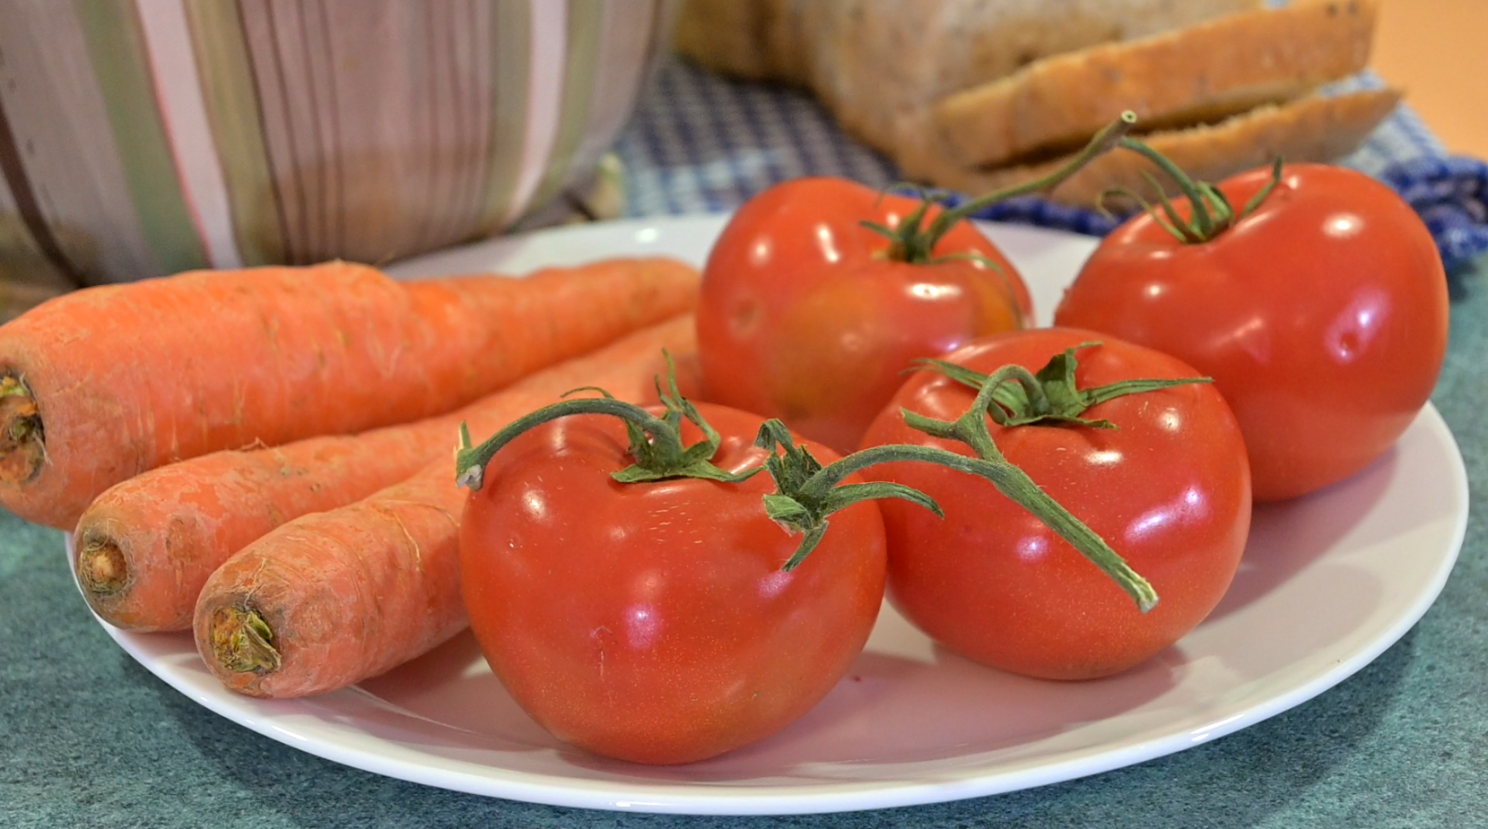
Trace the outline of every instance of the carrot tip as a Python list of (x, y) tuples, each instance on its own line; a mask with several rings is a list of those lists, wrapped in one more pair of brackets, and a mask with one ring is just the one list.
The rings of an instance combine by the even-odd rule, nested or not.
[(28, 482), (40, 472), (45, 459), (44, 429), (35, 399), (22, 380), (14, 375), (0, 376), (0, 483), (19, 485)]
[(78, 577), (91, 603), (96, 599), (102, 599), (117, 595), (126, 588), (130, 580), (130, 570), (127, 559), (118, 545), (110, 538), (89, 537), (78, 554), (76, 566)]
[(217, 609), (212, 615), (209, 633), (214, 659), (227, 672), (264, 674), (278, 671), (282, 663), (281, 656), (273, 645), (274, 633), (267, 623), (255, 610), (233, 607)]

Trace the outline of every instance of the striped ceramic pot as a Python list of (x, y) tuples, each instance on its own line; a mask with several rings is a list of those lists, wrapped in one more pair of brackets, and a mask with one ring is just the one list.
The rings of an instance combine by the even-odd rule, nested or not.
[(116, 282), (198, 268), (312, 262), (338, 258), (377, 263), (500, 232), (583, 176), (617, 137), (667, 36), (673, 0), (0, 0), (0, 283)]

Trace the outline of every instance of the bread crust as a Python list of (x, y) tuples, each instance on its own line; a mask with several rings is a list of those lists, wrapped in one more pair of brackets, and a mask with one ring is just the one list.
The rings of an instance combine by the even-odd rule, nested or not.
[[(1146, 141), (1196, 177), (1214, 181), (1282, 157), (1289, 161), (1330, 162), (1355, 150), (1401, 99), (1399, 90), (1383, 89), (1336, 96), (1316, 95), (1317, 85), (1353, 74), (1366, 66), (1379, 0), (1299, 0), (1287, 9), (1270, 9), (1263, 0), (709, 0), (686, 0), (678, 30), (678, 48), (696, 61), (725, 73), (807, 85), (849, 133), (893, 158), (908, 179), (978, 195), (1045, 175), (1124, 108), (1140, 113)], [(1157, 172), (1154, 165), (1123, 149), (1108, 154), (1049, 194), (1061, 203), (1090, 207), (1110, 187), (1149, 192), (1141, 171)], [(1043, 78), (1039, 91), (1014, 94), (995, 107), (986, 103), (995, 88), (1037, 87), (1015, 72), (1028, 65), (1027, 74)], [(1034, 136), (1004, 135), (1016, 127)], [(997, 167), (979, 160), (1013, 160)]]
[[(1215, 124), (1141, 135), (1143, 141), (1170, 159), (1194, 179), (1216, 182), (1242, 171), (1271, 164), (1278, 156), (1288, 162), (1328, 162), (1353, 152), (1396, 107), (1402, 97), (1399, 89), (1381, 88), (1333, 96), (1312, 95), (1280, 105), (1270, 103)], [(1143, 173), (1152, 174), (1170, 196), (1179, 194), (1175, 182), (1150, 162), (1132, 150), (1113, 149), (1047, 194), (1052, 201), (1080, 207), (1096, 207), (1102, 194), (1117, 187), (1149, 197), (1155, 195)], [(1029, 165), (990, 169), (961, 165), (946, 155), (929, 149), (933, 142), (924, 142), (917, 153), (907, 155), (903, 165), (906, 175), (938, 187), (976, 194), (984, 194), (1046, 176), (1070, 160), (1069, 156)]]
[(1215, 121), (1269, 103), (1281, 103), (1304, 96), (1324, 83), (1357, 73), (1367, 65), (1377, 13), (1375, 0), (1327, 0), (1238, 14), (1136, 40), (1106, 44), (1041, 60), (1005, 78), (951, 95), (935, 106), (934, 123), (956, 161), (964, 165), (1002, 164), (1040, 152), (1075, 149), (1124, 110), (1133, 110), (1148, 129)]
[(952, 93), (1002, 77), (1037, 59), (1114, 40), (1137, 38), (1243, 10), (1264, 7), (1263, 0), (777, 0), (685, 0), (677, 26), (677, 51), (709, 69), (751, 79), (783, 81), (808, 86), (850, 134), (891, 156), (899, 151), (907, 121), (919, 122), (934, 103)]

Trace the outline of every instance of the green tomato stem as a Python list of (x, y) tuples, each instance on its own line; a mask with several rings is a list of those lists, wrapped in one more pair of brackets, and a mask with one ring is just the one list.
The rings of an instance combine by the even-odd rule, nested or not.
[(927, 228), (922, 228), (924, 217), (935, 198), (923, 194), (920, 207), (904, 219), (896, 229), (867, 221), (862, 222), (863, 226), (891, 240), (887, 258), (893, 261), (923, 264), (935, 261), (934, 248), (954, 225), (981, 210), (1015, 197), (1051, 189), (1076, 174), (1096, 158), (1116, 147), (1121, 138), (1135, 127), (1138, 118), (1133, 111), (1125, 111), (1117, 119), (1094, 136), (1090, 142), (1065, 165), (1047, 176), (990, 193), (938, 214)]
[(926, 252), (956, 223), (979, 211), (1015, 197), (1052, 189), (1079, 172), (1098, 157), (1118, 146), (1137, 123), (1137, 115), (1129, 110), (1123, 112), (1116, 120), (1102, 129), (1065, 165), (1046, 176), (986, 194), (938, 215), (927, 232), (932, 241)]
[(983, 382), (971, 407), (955, 422), (940, 421), (903, 410), (907, 423), (939, 437), (960, 441), (972, 448), (975, 458), (935, 447), (892, 444), (861, 449), (824, 468), (803, 448), (795, 447), (784, 425), (772, 420), (762, 428), (756, 444), (772, 449), (778, 446), (785, 450), (767, 461), (780, 489), (766, 504), (770, 516), (792, 530), (805, 533), (802, 544), (786, 565), (787, 570), (799, 564), (819, 542), (832, 513), (860, 500), (889, 497), (908, 500), (944, 515), (938, 504), (929, 495), (900, 484), (839, 486), (847, 476), (882, 463), (905, 462), (931, 463), (988, 480), (998, 491), (1033, 514), (1095, 564), (1132, 597), (1141, 612), (1149, 612), (1158, 602), (1157, 591), (1097, 534), (1036, 485), (1025, 472), (1007, 460), (998, 449), (986, 423), (986, 412), (998, 408), (993, 399), (1008, 382), (1028, 385), (1027, 398), (1047, 400), (1036, 377), (1018, 366), (1006, 367)]
[(928, 367), (978, 391), (970, 408), (955, 421), (942, 421), (902, 409), (907, 424), (934, 437), (965, 443), (984, 464), (969, 471), (989, 480), (998, 490), (1045, 523), (1115, 581), (1135, 600), (1144, 613), (1157, 604), (1156, 590), (1098, 535), (1044, 491), (1020, 468), (1006, 460), (994, 441), (987, 423), (988, 417), (1006, 428), (1043, 423), (1067, 423), (1100, 428), (1117, 428), (1108, 421), (1084, 418), (1085, 410), (1114, 398), (1192, 383), (1211, 382), (1209, 378), (1133, 379), (1088, 389), (1079, 388), (1075, 376), (1078, 348), (1092, 347), (1099, 343), (1086, 343), (1055, 356), (1035, 375), (1016, 365), (1005, 366), (989, 375), (941, 361), (924, 361)]
[[(1149, 145), (1134, 137), (1121, 136), (1116, 146), (1138, 153), (1153, 163), (1173, 179), (1193, 207), (1190, 220), (1184, 221), (1169, 200), (1164, 189), (1149, 173), (1142, 173), (1155, 190), (1167, 221), (1163, 221), (1154, 207), (1138, 197), (1136, 199), (1158, 224), (1184, 244), (1200, 244), (1210, 241), (1256, 210), (1279, 184), (1282, 178), (1283, 162), (1279, 156), (1273, 163), (1272, 177), (1265, 187), (1256, 193), (1237, 214), (1222, 191), (1211, 183), (1195, 180), (1171, 160)], [(1130, 192), (1115, 187), (1112, 192), (1134, 197)]]
[[(658, 384), (659, 397), (665, 409), (664, 417), (657, 417), (642, 407), (616, 399), (601, 389), (596, 389), (602, 396), (561, 401), (528, 414), (514, 421), (478, 446), (473, 446), (467, 423), (460, 426), (460, 441), (456, 454), (457, 483), (476, 492), (483, 486), (485, 468), (500, 450), (518, 436), (547, 422), (579, 414), (596, 414), (617, 417), (625, 422), (630, 438), (629, 452), (637, 463), (613, 474), (615, 480), (626, 483), (688, 477), (730, 482), (742, 481), (757, 473), (760, 468), (730, 474), (711, 463), (721, 443), (721, 436), (677, 390), (674, 367), (668, 354), (670, 394)], [(704, 439), (690, 446), (683, 446), (680, 423), (684, 418), (694, 423), (704, 434)]]
[(1100, 428), (1116, 428), (1110, 421), (1084, 418), (1085, 411), (1097, 405), (1124, 396), (1149, 392), (1177, 386), (1213, 382), (1209, 377), (1161, 379), (1135, 378), (1091, 388), (1080, 388), (1076, 376), (1078, 350), (1098, 346), (1099, 342), (1088, 342), (1055, 355), (1036, 375), (1017, 365), (1004, 366), (989, 376), (942, 360), (920, 360), (920, 365), (978, 391), (991, 387), (987, 414), (1003, 427), (1038, 424), (1067, 423)]

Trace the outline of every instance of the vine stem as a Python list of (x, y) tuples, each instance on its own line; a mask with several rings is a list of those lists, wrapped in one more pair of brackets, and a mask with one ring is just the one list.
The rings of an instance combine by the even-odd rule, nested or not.
[(995, 444), (986, 422), (989, 413), (1002, 410), (994, 401), (1003, 385), (1015, 382), (1023, 387), (1027, 399), (1052, 412), (1053, 407), (1040, 379), (1020, 366), (1008, 365), (984, 379), (971, 406), (956, 422), (941, 421), (901, 409), (907, 424), (934, 436), (959, 441), (971, 447), (975, 458), (937, 447), (891, 444), (859, 450), (823, 468), (806, 450), (792, 444), (788, 429), (778, 421), (769, 421), (762, 427), (756, 444), (770, 449), (783, 448), (782, 455), (773, 455), (766, 461), (779, 486), (779, 492), (766, 498), (766, 511), (786, 528), (804, 533), (801, 546), (785, 567), (789, 570), (807, 556), (824, 535), (832, 513), (858, 501), (885, 498), (908, 500), (943, 516), (941, 508), (929, 495), (904, 485), (888, 482), (841, 486), (846, 477), (878, 464), (900, 462), (930, 463), (987, 480), (1005, 496), (1026, 509), (1108, 575), (1135, 601), (1141, 613), (1150, 611), (1160, 601), (1155, 589), (1096, 533), (1045, 492), (1023, 470), (1007, 460)]
[(1052, 189), (1077, 173), (1098, 157), (1118, 146), (1137, 123), (1137, 115), (1129, 110), (1123, 112), (1118, 118), (1095, 135), (1080, 152), (1065, 165), (1047, 176), (995, 191), (967, 202), (953, 209), (941, 212), (931, 224), (929, 234), (937, 239), (949, 230), (950, 226), (986, 208), (1015, 197)]
[(1022, 381), (1028, 370), (1016, 371), (1022, 367), (1008, 366), (991, 375), (978, 392), (972, 406), (954, 422), (941, 421), (901, 410), (908, 424), (933, 436), (960, 441), (972, 448), (978, 462), (966, 471), (990, 481), (999, 491), (1038, 518), (1115, 581), (1137, 604), (1142, 613), (1148, 612), (1158, 604), (1159, 598), (1155, 588), (1139, 574), (1101, 537), (1040, 488), (1022, 469), (1009, 462), (997, 447), (986, 422), (989, 410), (998, 408), (994, 403), (994, 396), (1001, 385), (1008, 380)]
[[(973, 448), (976, 458), (936, 447), (897, 444), (869, 447), (824, 467), (805, 447), (797, 446), (783, 421), (768, 419), (761, 425), (755, 444), (768, 450), (764, 465), (733, 474), (711, 464), (722, 438), (677, 390), (673, 371), (669, 394), (657, 386), (666, 413), (661, 418), (639, 406), (604, 396), (561, 401), (523, 416), (475, 447), (466, 424), (461, 424), (455, 471), (460, 484), (476, 491), (483, 485), (485, 466), (515, 437), (547, 422), (579, 414), (599, 414), (622, 418), (630, 434), (634, 465), (612, 475), (617, 481), (632, 483), (678, 477), (698, 477), (736, 484), (765, 469), (776, 482), (776, 491), (763, 496), (766, 514), (803, 539), (782, 569), (793, 570), (819, 545), (829, 527), (829, 515), (865, 500), (893, 498), (909, 501), (943, 516), (941, 508), (928, 494), (889, 480), (844, 485), (848, 476), (882, 463), (926, 462), (987, 479), (1001, 492), (1038, 517), (1116, 580), (1145, 613), (1157, 604), (1157, 592), (1095, 533), (1040, 489), (1023, 471), (1006, 460), (994, 444), (984, 418), (1005, 379), (1022, 384), (1028, 400), (1044, 400), (1043, 407), (1051, 408), (1038, 378), (1011, 366), (982, 385), (971, 408), (956, 423), (945, 423), (904, 412), (911, 425), (961, 440)], [(684, 447), (680, 427), (684, 417), (703, 430), (706, 439)]]
[(1099, 132), (1069, 162), (1049, 175), (989, 193), (966, 202), (957, 207), (941, 211), (926, 228), (921, 228), (933, 200), (930, 196), (922, 196), (922, 203), (895, 228), (868, 221), (862, 222), (863, 226), (889, 239), (891, 243), (887, 255), (890, 260), (913, 263), (934, 262), (933, 249), (953, 226), (977, 212), (1012, 198), (1053, 188), (1077, 173), (1099, 156), (1113, 149), (1136, 125), (1137, 117), (1133, 111), (1125, 111), (1114, 121)]
[(579, 414), (598, 414), (618, 417), (640, 428), (658, 444), (680, 455), (683, 450), (679, 433), (664, 421), (642, 408), (610, 397), (599, 397), (561, 401), (528, 414), (514, 421), (477, 446), (472, 446), (468, 425), (462, 422), (460, 426), (460, 444), (456, 454), (456, 471), (459, 485), (477, 491), (483, 485), (484, 469), (499, 451), (518, 436), (545, 423)]
[[(602, 389), (589, 387), (568, 392), (595, 391), (602, 396), (561, 401), (528, 414), (514, 421), (478, 446), (472, 446), (468, 425), (462, 422), (456, 456), (457, 485), (476, 491), (483, 486), (486, 466), (500, 450), (518, 436), (547, 422), (579, 414), (597, 414), (617, 417), (625, 423), (630, 437), (629, 453), (636, 463), (613, 474), (614, 479), (624, 484), (687, 477), (734, 483), (743, 481), (760, 471), (762, 467), (731, 473), (713, 465), (712, 460), (721, 445), (721, 436), (678, 390), (672, 356), (664, 351), (668, 366), (668, 383), (665, 389), (658, 377), (656, 385), (659, 400), (664, 408), (664, 415), (660, 417), (635, 404), (618, 400)], [(691, 446), (684, 446), (681, 434), (682, 419), (690, 421), (703, 432), (704, 438)]]
[[(1118, 138), (1116, 145), (1123, 149), (1138, 153), (1171, 177), (1192, 207), (1191, 218), (1185, 222), (1168, 198), (1164, 188), (1147, 172), (1142, 173), (1155, 190), (1166, 221), (1158, 214), (1157, 209), (1134, 194), (1120, 187), (1108, 192), (1135, 198), (1157, 223), (1184, 244), (1199, 244), (1210, 241), (1256, 210), (1281, 182), (1283, 173), (1283, 161), (1279, 156), (1274, 161), (1270, 180), (1237, 213), (1221, 189), (1208, 182), (1195, 180), (1173, 161), (1140, 139), (1125, 135)], [(1101, 194), (1102, 203), (1107, 194)]]

